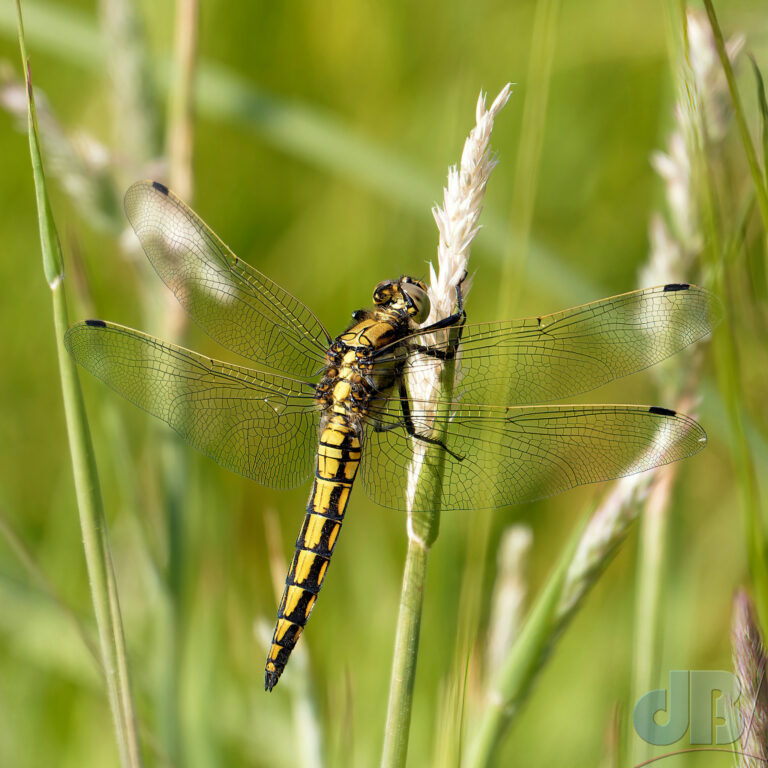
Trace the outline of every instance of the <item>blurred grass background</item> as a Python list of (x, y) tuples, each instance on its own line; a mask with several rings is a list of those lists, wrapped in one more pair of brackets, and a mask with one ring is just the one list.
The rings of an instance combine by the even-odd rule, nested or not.
[[(471, 262), (477, 273), (466, 309), (473, 320), (495, 320), (505, 259), (515, 257), (510, 209), (536, 2), (257, 4), (231, 1), (202, 3), (199, 25), (199, 99), (194, 158), (195, 208), (238, 254), (304, 300), (332, 333), (341, 330), (353, 309), (368, 305), (374, 283), (401, 273), (424, 275), (437, 243), (429, 206), (440, 198), (447, 165), (457, 161), (481, 87), (494, 95), (509, 79), (518, 84), (491, 138), (499, 157)], [(275, 607), (264, 524), (265, 510), (276, 510), (286, 559), (300, 525), (307, 489), (278, 494), (231, 475), (185, 448), (183, 512), (179, 529), (169, 528), (155, 470), (157, 426), (98, 383), (82, 376), (97, 447), (139, 715), (158, 748), (145, 748), (147, 765), (246, 766), (293, 765), (290, 674), (269, 697), (262, 691), (265, 643), (254, 631), (255, 621), (273, 622)], [(675, 94), (663, 1), (564, 1), (558, 24), (528, 263), (517, 284), (502, 287), (515, 315), (536, 315), (633, 289), (648, 252), (649, 213), (660, 206), (664, 188), (648, 162), (671, 129)], [(61, 406), (47, 288), (42, 279), (27, 144), (12, 116), (0, 113), (0, 211), (5, 255), (0, 260), (2, 350), (0, 389), (0, 509), (67, 604), (91, 626), (91, 612)], [(358, 488), (323, 595), (304, 638), (327, 766), (369, 766), (379, 759), (405, 540), (404, 519), (369, 502)], [(96, 666), (69, 621), (3, 539), (0, 543), (0, 766), (117, 765), (110, 717)], [(707, 450), (680, 468), (670, 523), (660, 688), (669, 669), (728, 669), (731, 595), (748, 578), (737, 485), (729, 458), (725, 415), (707, 363), (700, 417), (711, 438)], [(631, 710), (635, 538), (631, 536), (568, 631), (500, 755), (499, 765), (598, 764), (617, 701), (627, 723)], [(85, 131), (113, 148), (113, 101), (121, 99), (104, 74), (109, 54), (95, 2), (24, 3), (33, 77), (67, 132)], [(446, 514), (431, 558), (409, 754), (411, 766), (431, 764), (443, 685), (452, 664), (460, 586), (472, 514)], [(71, 309), (74, 319), (93, 314), (162, 335), (137, 299), (146, 289), (144, 265), (122, 255), (115, 232), (95, 229), (56, 185), (53, 203), (70, 273), (82, 262), (94, 306)], [(591, 488), (495, 515), (484, 579), (491, 587), (500, 533), (512, 521), (525, 521), (535, 532), (529, 571), (530, 589), (537, 590), (582, 512), (605, 489)], [(745, 305), (737, 330), (750, 444), (760, 478), (767, 473), (766, 353)], [(173, 46), (174, 4), (140, 2), (162, 125), (166, 75)], [(726, 35), (741, 30), (764, 72), (768, 64), (768, 13), (754, 0), (730, 0), (716, 4)], [(643, 373), (585, 398), (605, 402), (654, 402), (651, 378)], [(0, 10), (0, 56), (19, 74), (13, 10), (8, 2)], [(742, 92), (757, 126), (752, 73), (741, 67)], [(225, 355), (192, 327), (186, 343), (214, 355)], [(728, 757), (697, 755), (689, 763), (726, 766)], [(117, 166), (128, 183), (133, 166), (117, 148)], [(168, 577), (169, 551), (175, 546), (177, 574)], [(169, 689), (169, 659), (179, 667)]]

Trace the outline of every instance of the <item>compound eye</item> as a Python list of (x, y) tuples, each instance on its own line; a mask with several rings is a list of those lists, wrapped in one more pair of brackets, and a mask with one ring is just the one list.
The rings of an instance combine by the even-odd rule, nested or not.
[(401, 289), (406, 296), (410, 299), (409, 313), (413, 318), (416, 323), (423, 323), (427, 318), (430, 312), (431, 306), (426, 290), (414, 282), (415, 283), (401, 283)]
[(392, 292), (392, 281), (382, 281), (375, 287), (373, 294), (373, 300), (376, 305), (381, 305), (386, 303), (391, 300)]

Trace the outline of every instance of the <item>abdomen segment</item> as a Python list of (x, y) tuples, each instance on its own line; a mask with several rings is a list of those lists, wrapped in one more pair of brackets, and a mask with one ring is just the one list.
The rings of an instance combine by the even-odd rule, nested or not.
[(265, 669), (265, 690), (272, 690), (282, 673), (313, 608), (327, 570), (341, 527), (350, 491), (360, 462), (361, 444), (358, 431), (343, 414), (334, 414), (328, 421), (320, 437), (316, 475), (309, 499), (303, 525), (296, 543), (296, 549), (286, 580), (286, 584), (278, 610), (278, 616)]

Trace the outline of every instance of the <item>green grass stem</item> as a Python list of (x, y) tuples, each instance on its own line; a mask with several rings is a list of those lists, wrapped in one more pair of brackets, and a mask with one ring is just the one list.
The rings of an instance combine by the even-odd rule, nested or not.
[[(675, 465), (655, 469), (645, 501), (635, 503), (642, 504), (638, 522), (639, 534), (636, 571), (630, 702), (635, 702), (656, 685), (662, 656), (662, 638), (665, 603), (663, 589), (668, 547), (669, 504), (676, 471)], [(689, 62), (690, 50), (688, 35), (687, 6), (683, 1), (665, 7), (669, 61), (671, 65), (671, 73), (678, 91), (678, 104), (685, 103), (685, 74), (681, 72), (680, 64)], [(680, 360), (663, 365), (655, 371), (657, 402), (677, 403), (680, 398), (678, 383)], [(637, 737), (633, 729), (628, 729), (623, 747), (631, 765), (636, 765), (650, 757), (650, 745)], [(650, 264), (656, 257), (651, 245)], [(673, 203), (667, 195), (668, 208)]]
[(91, 593), (98, 629), (102, 661), (121, 760), (125, 768), (140, 768), (141, 758), (130, 688), (124, 636), (93, 448), (75, 364), (64, 348), (63, 337), (68, 325), (63, 279), (63, 263), (59, 241), (48, 196), (39, 141), (33, 91), (27, 58), (20, 0), (16, 0), (20, 53), (26, 76), (29, 142), (37, 205), (44, 274), (52, 293), (54, 323), (68, 435), (72, 456), (74, 478)]
[[(707, 131), (702, 119), (694, 123), (697, 136), (698, 156), (694, 158), (696, 175), (700, 179), (702, 219), (709, 245), (704, 254), (708, 257), (714, 292), (724, 298), (725, 313), (723, 327), (713, 336), (717, 385), (725, 409), (730, 436), (732, 460), (741, 499), (748, 562), (758, 608), (762, 619), (768, 615), (768, 564), (766, 560), (766, 533), (762, 515), (758, 480), (753, 456), (748, 443), (741, 397), (742, 387), (734, 319), (728, 296), (729, 264), (733, 267), (732, 252), (743, 244), (743, 233), (736, 231), (730, 239), (723, 231), (726, 225), (719, 220), (715, 173), (708, 151)], [(720, 59), (727, 81), (744, 148), (753, 178), (755, 193), (764, 224), (764, 230), (768, 229), (768, 197), (750, 135), (721, 31), (711, 1), (705, 0), (705, 5)]]
[(762, 173), (750, 133), (749, 128), (733, 70), (725, 45), (724, 38), (711, 0), (704, 0), (704, 4), (714, 37), (715, 43), (727, 82), (737, 123), (755, 188), (764, 228), (768, 232), (768, 187)]
[(768, 100), (766, 96), (765, 86), (762, 74), (753, 56), (749, 56), (755, 77), (758, 103), (760, 111), (761, 121), (761, 138), (763, 166), (766, 186), (768, 184)]
[(99, 649), (93, 638), (92, 633), (78, 614), (65, 600), (40, 567), (32, 553), (14, 529), (0, 508), (0, 533), (6, 541), (12, 551), (28, 574), (42, 592), (72, 624), (84, 645), (98, 665), (102, 664)]
[[(307, 104), (283, 100), (258, 87), (256, 83), (213, 61), (200, 58), (197, 64), (196, 107), (201, 117), (240, 126), (275, 148), (335, 176), (343, 177), (422, 218), (433, 200), (434, 179), (410, 160), (362, 135), (337, 117)], [(29, 2), (30, 9), (35, 11), (29, 23), (31, 40), (48, 54), (90, 71), (103, 70), (106, 57), (105, 46), (93, 21), (86, 13), (41, 2)], [(526, 265), (528, 284), (546, 286), (547, 294), (565, 302), (604, 295), (607, 291), (559, 257), (554, 251), (529, 235), (526, 239), (529, 259)], [(510, 242), (518, 241), (506, 220), (484, 212), (484, 243), (494, 262), (507, 260)], [(170, 87), (172, 64), (164, 59), (157, 66), (159, 75), (158, 90), (162, 92)], [(11, 19), (5, 5), (0, 3), (0, 34), (9, 34)], [(479, 259), (487, 258), (481, 250)]]
[(106, 66), (111, 82), (113, 132), (115, 136), (115, 145), (121, 153), (126, 181), (132, 182), (144, 164), (157, 158), (160, 153), (157, 104), (142, 16), (139, 7), (131, 0), (99, 0), (99, 15), (106, 48)]
[(171, 186), (179, 196), (191, 203), (193, 192), (193, 179), (192, 164), (194, 141), (195, 85), (195, 76), (197, 65), (197, 55), (199, 8), (198, 0), (177, 0), (176, 9), (175, 45), (173, 71), (169, 89), (167, 128), (167, 153), (169, 164), (169, 180)]
[[(636, 599), (633, 631), (634, 639), (631, 701), (635, 702), (646, 692), (653, 689), (657, 681), (662, 649), (661, 644), (663, 620), (663, 587), (667, 546), (669, 500), (676, 473), (675, 464), (657, 469), (640, 517), (639, 551), (637, 556)], [(635, 737), (630, 741), (631, 765), (638, 764), (649, 757), (649, 745), (644, 741)]]
[(581, 524), (574, 533), (561, 554), (557, 564), (531, 610), (518, 636), (512, 645), (497, 674), (489, 679), (489, 686), (484, 708), (476, 728), (476, 736), (469, 755), (468, 768), (485, 768), (493, 764), (495, 755), (510, 725), (518, 713), (528, 694), (535, 679), (545, 663), (552, 647), (563, 628), (563, 623), (558, 615), (568, 572), (584, 528)]
[[(396, 632), (381, 768), (403, 768), (406, 762), (418, 652), (422, 609), (429, 550), (436, 540), (439, 532), (442, 487), (446, 454), (438, 445), (428, 445), (412, 504), (414, 511), (408, 512), (408, 543)], [(435, 429), (433, 436), (438, 441), (444, 440), (448, 419), (449, 408), (446, 404), (453, 400), (455, 365), (452, 360), (443, 365), (440, 375), (441, 396), (436, 407), (440, 428)]]
[(424, 588), (426, 577), (429, 548), (417, 539), (409, 536), (397, 624), (384, 742), (381, 764), (382, 768), (399, 768), (405, 766), (408, 746), (416, 666), (418, 652)]
[(538, 0), (536, 7), (529, 56), (522, 118), (515, 170), (509, 221), (509, 236), (506, 256), (503, 261), (498, 304), (501, 318), (510, 316), (517, 298), (525, 285), (525, 275), (531, 243), (531, 233), (545, 129), (549, 90), (556, 46), (558, 25), (560, 18), (560, 0)]
[[(180, 716), (183, 677), (182, 662), (184, 653), (186, 618), (184, 610), (186, 586), (185, 557), (188, 557), (186, 511), (189, 506), (190, 460), (187, 447), (174, 435), (168, 434), (161, 425), (156, 425), (157, 467), (160, 475), (159, 482), (167, 527), (168, 550), (164, 584), (165, 610), (162, 642), (159, 647), (163, 672), (159, 690), (163, 740), (174, 762), (183, 766), (189, 745), (183, 735)], [(166, 143), (165, 152), (168, 162), (168, 180), (176, 192), (191, 204), (193, 193), (193, 164), (195, 101), (195, 82), (197, 55), (199, 9), (197, 0), (176, 0), (173, 64), (168, 82)], [(189, 319), (179, 303), (172, 299), (151, 271), (145, 271), (148, 283), (145, 295), (151, 298), (144, 308), (150, 322), (152, 313), (159, 308), (163, 337), (182, 344)]]
[[(503, 255), (497, 302), (497, 317), (503, 319), (513, 316), (514, 308), (525, 281), (532, 244), (532, 226), (551, 78), (556, 46), (557, 29), (560, 16), (560, 0), (541, 0), (537, 3), (530, 45), (520, 136), (518, 144), (509, 220), (506, 237), (497, 237), (495, 230), (496, 224), (491, 222), (488, 234)], [(494, 510), (474, 510), (472, 524), (468, 530), (465, 565), (462, 577), (458, 614), (458, 635), (454, 648), (453, 673), (455, 680), (450, 690), (452, 696), (463, 696), (465, 687), (462, 683), (466, 676), (468, 659), (477, 640), (483, 603), (485, 566), (488, 555)], [(455, 741), (453, 752), (459, 755), (463, 732), (463, 723), (459, 719), (450, 730)], [(453, 701), (450, 708), (456, 718), (461, 718), (464, 710), (463, 701)], [(533, 271), (537, 273), (542, 264), (534, 258)]]

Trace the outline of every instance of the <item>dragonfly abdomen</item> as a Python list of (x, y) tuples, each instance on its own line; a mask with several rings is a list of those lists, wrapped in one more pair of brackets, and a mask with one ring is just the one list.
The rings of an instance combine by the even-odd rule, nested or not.
[(323, 582), (340, 530), (354, 478), (360, 463), (361, 445), (359, 429), (352, 424), (346, 415), (337, 413), (329, 418), (321, 434), (318, 451), (316, 475), (308, 502), (303, 525), (296, 543), (295, 553), (288, 573), (270, 649), (265, 668), (265, 689), (273, 690), (310, 615)]

